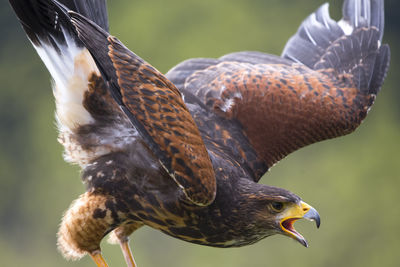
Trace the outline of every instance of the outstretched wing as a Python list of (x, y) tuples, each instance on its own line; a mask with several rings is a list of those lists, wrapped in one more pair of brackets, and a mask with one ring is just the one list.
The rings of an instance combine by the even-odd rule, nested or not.
[(212, 165), (198, 129), (185, 105), (177, 88), (159, 72), (124, 46), (117, 38), (111, 36), (97, 25), (75, 12), (69, 12), (72, 22), (76, 28), (79, 37), (93, 57), (102, 75), (107, 82), (112, 95), (141, 135), (154, 154), (190, 200), (197, 205), (208, 205), (214, 200), (216, 192), (216, 183)]
[(389, 64), (389, 46), (380, 44), (383, 34), (383, 0), (346, 0), (343, 9), (344, 18), (338, 23), (329, 18), (328, 5), (324, 5), (304, 21), (296, 34), (288, 42), (281, 57), (253, 52), (243, 52), (227, 55), (217, 60), (203, 59), (194, 59), (183, 62), (167, 73), (167, 77), (184, 91), (188, 91), (197, 96), (208, 108), (222, 117), (237, 122), (259, 157), (270, 167), (288, 154), (302, 147), (319, 141), (344, 135), (353, 131), (365, 117), (383, 83)]

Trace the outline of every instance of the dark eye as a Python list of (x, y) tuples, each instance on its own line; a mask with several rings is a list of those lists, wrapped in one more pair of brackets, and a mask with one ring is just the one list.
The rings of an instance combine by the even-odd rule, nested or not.
[(279, 212), (283, 210), (284, 206), (285, 205), (281, 202), (272, 202), (271, 205), (272, 208), (275, 212)]

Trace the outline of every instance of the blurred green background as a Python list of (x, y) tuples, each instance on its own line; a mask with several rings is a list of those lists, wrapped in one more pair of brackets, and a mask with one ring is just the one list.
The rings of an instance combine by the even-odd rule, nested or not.
[[(400, 80), (399, 70), (400, 50), (400, 0), (386, 1), (386, 26), (385, 41), (391, 45), (392, 63), (385, 85), (368, 117), (355, 133), (345, 137), (310, 146), (291, 155), (276, 166), (261, 181), (291, 190), (318, 209), (322, 218), (322, 226), (318, 231), (313, 224), (301, 221), (296, 224), (297, 229), (305, 235), (311, 246), (307, 249), (283, 236), (270, 237), (254, 245), (237, 249), (220, 249), (198, 246), (174, 239), (149, 228), (142, 228), (133, 235), (131, 243), (137, 263), (142, 267), (161, 266), (231, 266), (400, 266), (400, 213), (399, 200), (400, 178), (400, 90), (396, 87)], [(56, 232), (63, 212), (75, 198), (84, 191), (77, 167), (66, 164), (62, 158), (62, 147), (57, 143), (54, 119), (54, 103), (47, 71), (22, 31), (7, 1), (1, 1), (0, 6), (0, 260), (0, 266), (95, 266), (88, 257), (76, 262), (66, 262), (56, 250)], [(119, 37), (128, 47), (164, 73), (182, 60), (194, 57), (217, 57), (234, 51), (256, 50), (280, 55), (286, 41), (297, 29), (302, 20), (325, 1), (283, 0), (202, 0), (171, 0), (123, 1), (108, 2), (111, 33)], [(125, 266), (119, 247), (102, 242), (104, 253), (110, 266)], [(339, 19), (342, 1), (331, 1), (331, 13)]]

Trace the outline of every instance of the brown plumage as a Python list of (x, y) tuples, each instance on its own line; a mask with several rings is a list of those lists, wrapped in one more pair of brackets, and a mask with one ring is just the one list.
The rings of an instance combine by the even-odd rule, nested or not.
[[(139, 131), (145, 138), (152, 150), (158, 154), (163, 166), (169, 171), (171, 176), (183, 190), (186, 196), (193, 202), (200, 205), (208, 205), (215, 199), (216, 187), (214, 174), (208, 154), (199, 132), (188, 109), (187, 109), (177, 88), (159, 72), (132, 53), (127, 53), (127, 49), (115, 38), (108, 36), (108, 54), (115, 69), (116, 79), (110, 77), (109, 82), (113, 85), (112, 88), (120, 92), (121, 105)], [(76, 24), (80, 35), (79, 24)]]
[(82, 178), (87, 187), (87, 192), (74, 202), (64, 215), (58, 235), (59, 250), (68, 258), (80, 258), (88, 252), (98, 266), (107, 266), (101, 255), (100, 242), (110, 231), (112, 241), (120, 244), (128, 266), (136, 266), (128, 245), (128, 236), (145, 224), (177, 238), (199, 244), (218, 247), (236, 247), (251, 244), (273, 234), (284, 234), (307, 246), (307, 242), (293, 227), (293, 223), (300, 218), (314, 220), (319, 227), (320, 219), (317, 211), (290, 191), (257, 183), (264, 173), (286, 155), (306, 145), (352, 132), (364, 119), (383, 83), (389, 64), (389, 47), (381, 44), (383, 33), (383, 0), (345, 0), (341, 22), (332, 21), (325, 4), (303, 22), (298, 31), (288, 42), (281, 57), (255, 52), (242, 52), (230, 54), (218, 59), (190, 59), (178, 65), (164, 76), (149, 64), (129, 50), (116, 38), (109, 35), (105, 1), (81, 0), (53, 2), (52, 0), (9, 0), (30, 39), (55, 80), (55, 92), (60, 142), (65, 146), (65, 159), (82, 167)]
[(259, 156), (270, 167), (290, 153), (304, 146), (323, 140), (347, 134), (354, 130), (366, 116), (367, 111), (375, 98), (375, 94), (363, 94), (353, 84), (351, 75), (345, 74), (337, 74), (334, 69), (312, 70), (302, 65), (292, 65), (268, 64), (250, 65), (245, 63), (231, 62), (222, 62), (217, 65), (198, 72), (189, 77), (185, 85), (185, 89), (199, 88), (191, 84), (197, 85), (197, 79), (203, 80), (205, 76), (212, 76), (214, 80), (205, 86), (200, 87), (196, 93), (202, 101), (219, 115), (230, 120), (235, 119), (241, 124), (246, 135)]

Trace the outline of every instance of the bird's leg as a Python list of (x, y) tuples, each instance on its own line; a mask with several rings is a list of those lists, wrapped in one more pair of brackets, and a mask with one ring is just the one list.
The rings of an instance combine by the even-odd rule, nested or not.
[(135, 222), (129, 222), (118, 227), (111, 233), (109, 241), (111, 243), (119, 243), (120, 246), (124, 256), (126, 263), (128, 267), (136, 267), (136, 264), (130, 248), (129, 245), (129, 237), (136, 229), (140, 228), (143, 224)]
[(107, 263), (106, 262), (102, 256), (101, 253), (101, 251), (97, 251), (90, 253), (90, 255), (95, 263), (96, 263), (97, 267), (108, 267)]
[(120, 246), (124, 256), (126, 263), (128, 267), (136, 267), (136, 264), (133, 257), (131, 250), (129, 246), (129, 243), (127, 239), (126, 241), (124, 241), (120, 242)]

